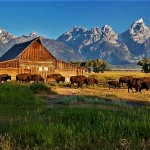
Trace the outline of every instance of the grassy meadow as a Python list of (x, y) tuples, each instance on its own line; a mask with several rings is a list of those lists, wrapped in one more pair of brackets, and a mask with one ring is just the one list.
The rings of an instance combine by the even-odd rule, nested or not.
[[(8, 83), (0, 84), (0, 150), (85, 150), (89, 149), (94, 150), (134, 150), (150, 150), (150, 104), (148, 103), (150, 95), (150, 92), (143, 90), (143, 94), (135, 93), (128, 93), (125, 87), (118, 90), (111, 89), (109, 90), (107, 86), (90, 87), (83, 89), (71, 89), (67, 87), (67, 83), (59, 85), (37, 84), (18, 84), (12, 82)], [(105, 73), (95, 74), (91, 73), (90, 75), (95, 77), (103, 82), (107, 82), (107, 80), (111, 78), (117, 80), (120, 76), (127, 75), (127, 73), (122, 75), (122, 73), (107, 72)], [(57, 101), (60, 102), (56, 105), (49, 105), (45, 102), (45, 98), (55, 95), (61, 96)], [(131, 74), (136, 77), (145, 76), (149, 76), (142, 73)], [(130, 101), (138, 102), (141, 101), (145, 102), (136, 104), (138, 103), (129, 104)], [(52, 101), (50, 98), (46, 101)], [(76, 91), (76, 95), (72, 95), (75, 93)]]
[(103, 82), (105, 82), (109, 80), (119, 80), (120, 77), (125, 76), (132, 76), (136, 78), (141, 77), (150, 77), (150, 73), (146, 73), (140, 72), (136, 71), (138, 72), (132, 71), (134, 72), (128, 71), (106, 71), (103, 73), (89, 73), (88, 75), (92, 77), (94, 77)]

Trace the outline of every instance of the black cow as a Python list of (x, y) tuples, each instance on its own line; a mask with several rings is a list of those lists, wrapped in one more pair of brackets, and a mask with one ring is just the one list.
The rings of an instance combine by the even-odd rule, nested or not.
[(75, 76), (71, 76), (70, 79), (71, 84), (69, 85), (72, 86), (73, 85), (74, 87), (74, 83), (77, 83), (78, 85), (78, 87), (82, 87), (83, 89), (83, 84), (89, 85), (88, 80), (85, 76), (79, 75)]
[(11, 80), (11, 76), (7, 74), (1, 74), (0, 77), (0, 81), (2, 81), (6, 82), (7, 80)]

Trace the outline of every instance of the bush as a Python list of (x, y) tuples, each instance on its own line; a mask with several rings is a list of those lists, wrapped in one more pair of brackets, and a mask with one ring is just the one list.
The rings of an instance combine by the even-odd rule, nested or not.
[(36, 94), (42, 94), (51, 93), (52, 92), (50, 87), (48, 87), (44, 84), (40, 83), (34, 83), (30, 85), (29, 89), (30, 89)]

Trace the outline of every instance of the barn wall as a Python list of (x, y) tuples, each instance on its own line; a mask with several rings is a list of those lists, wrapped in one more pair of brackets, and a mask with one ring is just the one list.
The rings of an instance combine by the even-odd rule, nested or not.
[(32, 62), (21, 62), (20, 65), (19, 69), (19, 73), (28, 73), (35, 74), (39, 74), (46, 80), (47, 75), (50, 74), (54, 73), (54, 65), (51, 64), (53, 63), (48, 63), (42, 62), (38, 63), (40, 62), (34, 62), (30, 61)]
[(18, 68), (0, 68), (0, 74), (6, 74), (11, 75), (11, 78), (12, 80), (16, 80), (16, 76), (18, 73)]
[(40, 42), (36, 41), (35, 41), (20, 55), (19, 59), (22, 60), (38, 61), (42, 61), (46, 62), (46, 61), (50, 62), (48, 61), (54, 62), (55, 60), (54, 56), (51, 54), (49, 52)]
[(71, 76), (82, 75), (84, 75), (84, 70), (81, 70), (77, 69), (79, 70), (75, 69), (77, 70), (69, 69), (64, 70), (62, 69), (59, 69), (55, 70), (55, 73), (58, 73), (63, 75), (64, 77), (65, 75), (66, 81), (69, 81)]
[(11, 60), (0, 62), (0, 68), (10, 68), (8, 67), (14, 68), (18, 68), (19, 63), (17, 59), (13, 59), (15, 60)]
[(80, 75), (85, 75), (85, 69), (81, 67), (79, 67), (73, 64), (65, 62), (60, 60), (56, 60), (55, 65), (55, 73), (57, 73), (61, 74), (66, 77), (66, 79), (68, 82), (71, 76)]
[(40, 74), (46, 81), (46, 77), (49, 73), (50, 74), (54, 73), (55, 67), (55, 60), (56, 60), (53, 55), (51, 55), (47, 49), (39, 42), (37, 41), (35, 41), (20, 55), (19, 60), (19, 73), (23, 73)]

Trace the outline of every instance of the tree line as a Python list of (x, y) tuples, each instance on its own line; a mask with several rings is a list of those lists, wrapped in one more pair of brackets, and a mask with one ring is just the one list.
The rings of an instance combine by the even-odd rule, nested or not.
[(101, 60), (103, 59), (93, 59), (95, 60), (90, 59), (82, 62), (81, 61), (75, 62), (77, 61), (70, 61), (70, 63), (75, 64), (75, 65), (87, 68), (89, 71), (89, 72), (93, 71), (94, 72), (98, 72), (96, 73), (100, 72), (104, 72), (106, 69), (108, 65), (108, 62), (106, 61)]
[[(93, 71), (94, 72), (98, 72), (96, 73), (101, 72), (103, 72), (107, 69), (108, 63), (107, 61), (103, 61), (102, 59), (93, 59), (95, 60), (90, 59), (88, 60), (81, 62), (83, 61), (70, 61), (70, 63), (75, 64), (75, 65), (87, 68), (89, 71), (89, 72)], [(150, 73), (150, 59), (148, 58), (144, 58), (136, 63), (138, 64), (136, 65), (142, 66), (142, 68), (143, 72), (148, 73)]]

